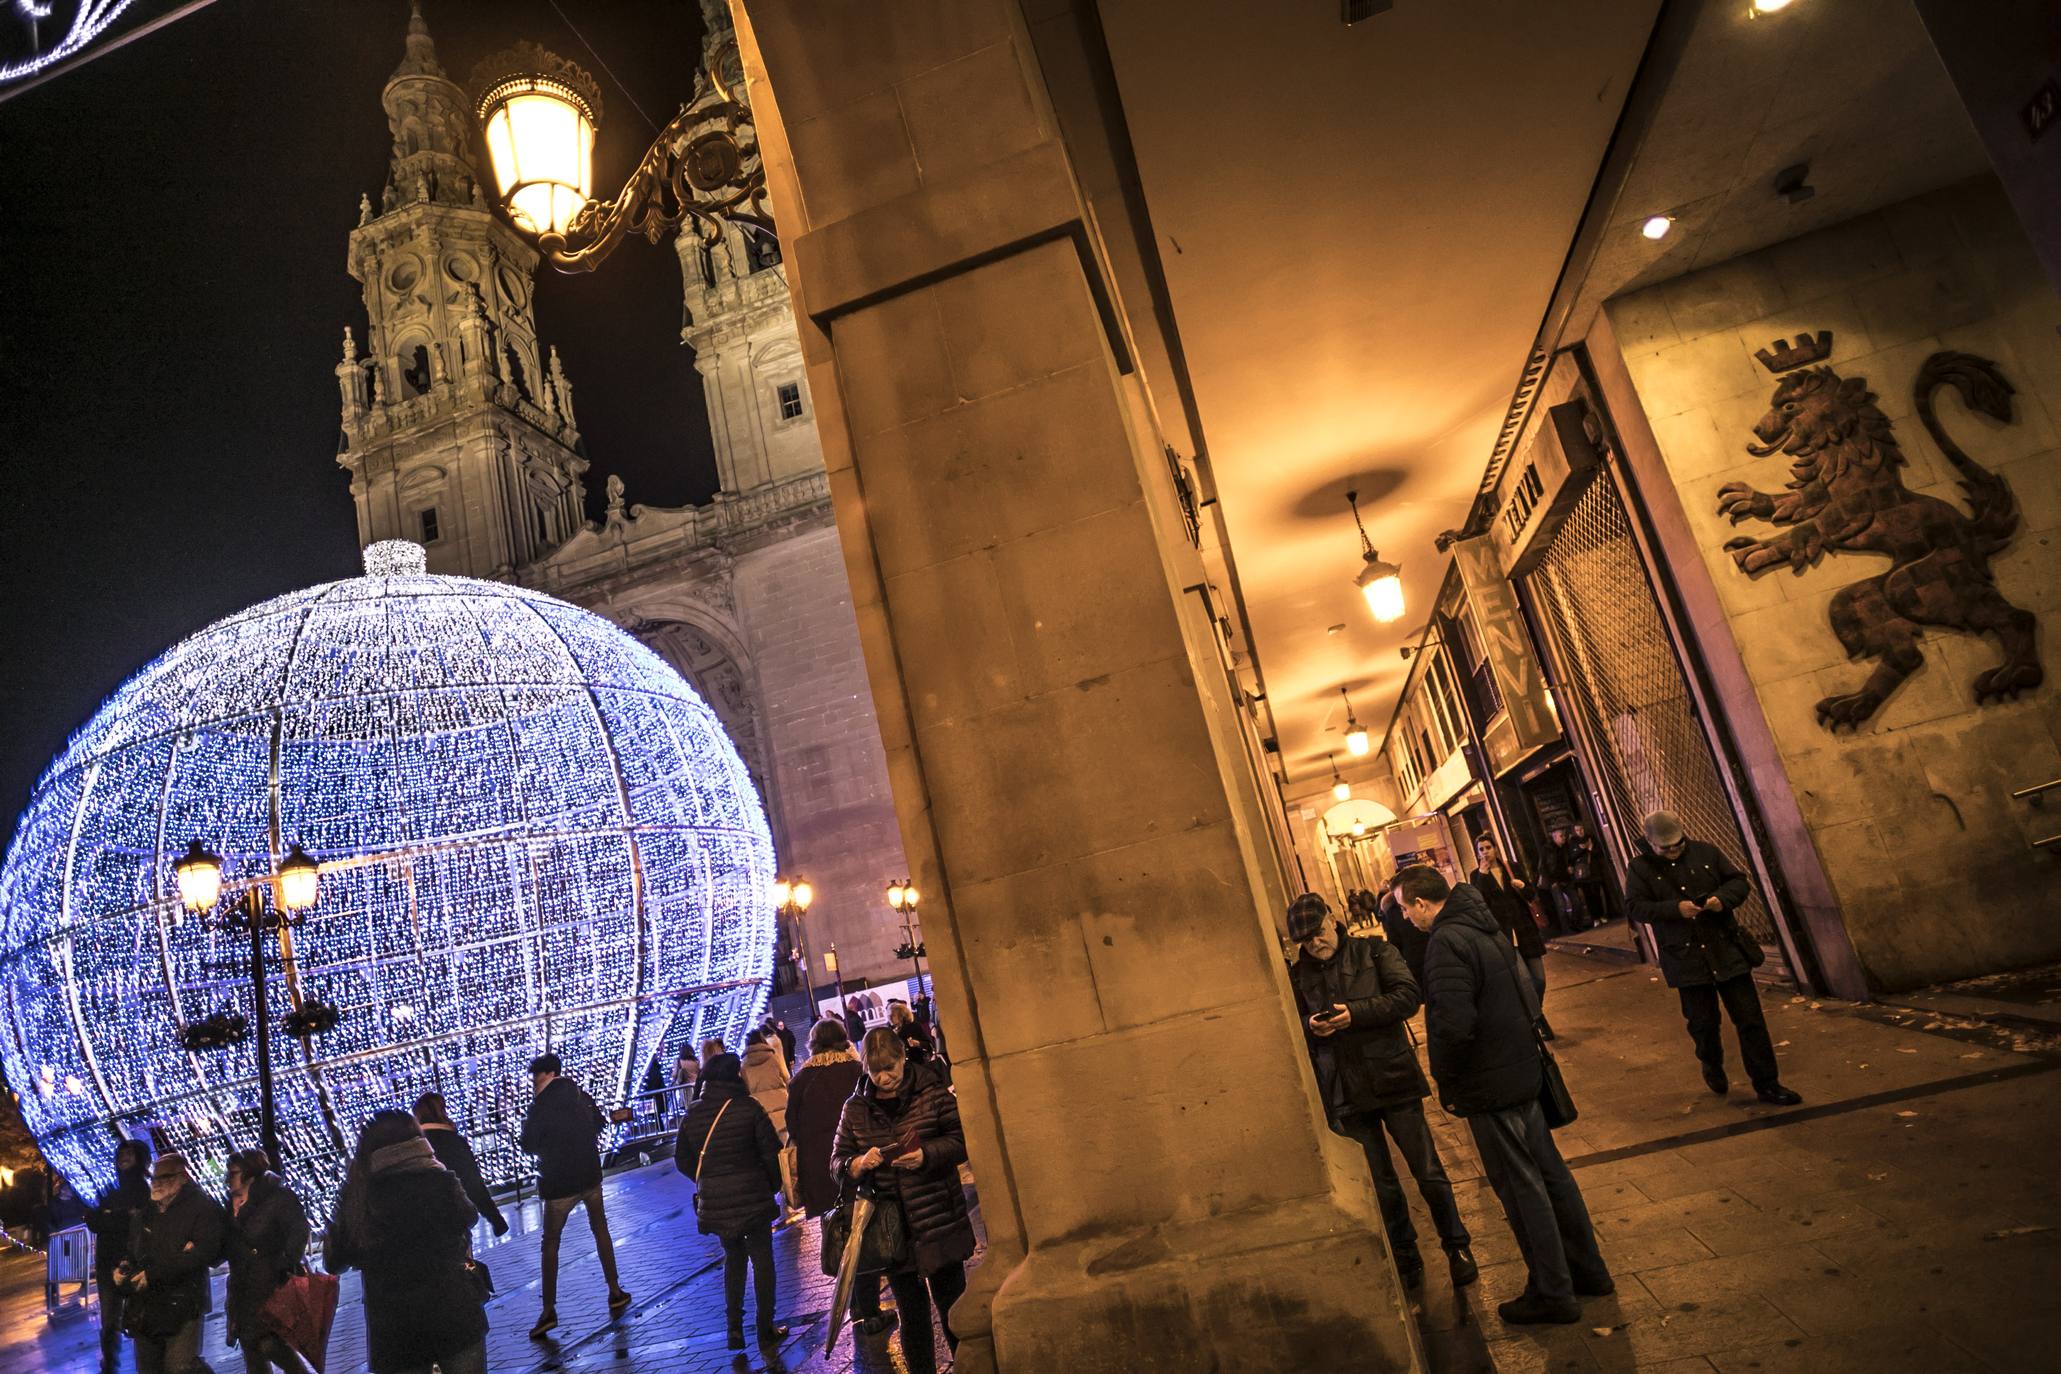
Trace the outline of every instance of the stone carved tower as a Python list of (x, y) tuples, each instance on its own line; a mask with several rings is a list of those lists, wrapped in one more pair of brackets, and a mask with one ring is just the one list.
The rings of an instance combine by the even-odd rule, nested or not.
[[(683, 277), (686, 319), (681, 332), (703, 381), (720, 482), (719, 501), (821, 472), (823, 463), (779, 241), (726, 225), (713, 241), (706, 241), (691, 227), (674, 237)], [(703, 0), (705, 69), (712, 61), (724, 67), (724, 84), (740, 99), (744, 90), (741, 69), (735, 71), (736, 45), (727, 5), (720, 0)], [(688, 108), (719, 105), (724, 96), (704, 78)]]
[(554, 349), (545, 352), (537, 339), (532, 300), (537, 253), (491, 211), (483, 188), (476, 120), (466, 94), (440, 67), (418, 0), (409, 20), (405, 54), (381, 95), (393, 141), (389, 177), (376, 214), (368, 197), (349, 240), (348, 269), (362, 284), (369, 328), (362, 345), (347, 328), (338, 375), (342, 404), (342, 446), (337, 461), (350, 472), (361, 543), (401, 537), (425, 544), (431, 570), (506, 579), (584, 527), (584, 469), (569, 383)]

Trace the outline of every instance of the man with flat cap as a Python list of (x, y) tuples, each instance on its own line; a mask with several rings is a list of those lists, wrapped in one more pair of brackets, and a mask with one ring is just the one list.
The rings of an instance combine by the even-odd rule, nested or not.
[(1388, 1151), (1388, 1140), (1393, 1140), (1434, 1219), (1455, 1289), (1474, 1282), (1478, 1269), (1469, 1249), (1472, 1240), (1459, 1213), (1422, 1107), (1429, 1088), (1406, 1025), (1423, 1001), (1417, 983), (1400, 953), (1386, 940), (1347, 933), (1322, 897), (1306, 892), (1291, 903), (1286, 916), (1290, 938), (1298, 947), (1289, 972), (1317, 1082), (1333, 1130), (1360, 1143), (1369, 1165), (1398, 1272), (1409, 1289), (1421, 1285), (1424, 1266), (1406, 1199)]
[(1642, 823), (1648, 849), (1629, 864), (1625, 893), (1628, 916), (1652, 928), (1665, 983), (1676, 989), (1707, 1087), (1720, 1097), (1729, 1091), (1719, 1006), (1733, 1023), (1742, 1061), (1759, 1099), (1774, 1106), (1798, 1105), (1803, 1099), (1779, 1081), (1776, 1057), (1752, 975), (1758, 951), (1752, 935), (1741, 927), (1733, 913), (1751, 897), (1750, 881), (1715, 845), (1689, 838), (1680, 819), (1667, 811), (1654, 811)]

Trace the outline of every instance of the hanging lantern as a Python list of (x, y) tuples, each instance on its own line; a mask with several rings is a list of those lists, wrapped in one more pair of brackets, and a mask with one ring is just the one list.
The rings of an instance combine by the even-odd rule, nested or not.
[(1355, 584), (1361, 591), (1375, 620), (1383, 624), (1393, 623), (1403, 617), (1405, 606), (1399, 566), (1381, 559), (1371, 543), (1358, 511), (1356, 491), (1347, 491), (1347, 499), (1352, 509), (1362, 548), (1363, 565), (1355, 579)]

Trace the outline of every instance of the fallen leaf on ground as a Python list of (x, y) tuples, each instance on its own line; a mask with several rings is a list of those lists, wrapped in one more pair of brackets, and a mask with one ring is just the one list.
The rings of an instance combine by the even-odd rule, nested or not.
[(1910, 1118), (1915, 1117), (1919, 1114), (1913, 1110), (1898, 1110), (1895, 1114), (1898, 1118)]
[(1611, 1326), (1602, 1326), (1592, 1328), (1592, 1334), (1601, 1337), (1607, 1337), (1613, 1334), (1616, 1330), (1621, 1328)]
[(1809, 1003), (1809, 1009), (1814, 1010), (1821, 1009), (1822, 1004), (1814, 1001)]
[(1977, 1050), (1959, 1056), (1960, 1059), (1967, 1060), (1979, 1059), (1986, 1056), (1983, 1051)]
[(1917, 1048), (1905, 1047), (1897, 1047), (1896, 1052), (1904, 1054), (1914, 1054), (1918, 1053)]
[(1889, 1175), (1885, 1172), (1870, 1172), (1865, 1175), (1866, 1179), (1872, 1182), (1878, 1182), (1886, 1180)]
[(1867, 1069), (1872, 1066), (1868, 1063), (1864, 1062), (1856, 1066), (1860, 1069)]
[(2054, 1228), (2044, 1225), (2027, 1225), (2025, 1226), (2013, 1227), (1985, 1233), (1983, 1239), (1992, 1241), (2026, 1235), (2045, 1233)]
[(1787, 1040), (1783, 1040), (1776, 1043), (1777, 1048), (1785, 1047), (1789, 1046), (1791, 1042)]

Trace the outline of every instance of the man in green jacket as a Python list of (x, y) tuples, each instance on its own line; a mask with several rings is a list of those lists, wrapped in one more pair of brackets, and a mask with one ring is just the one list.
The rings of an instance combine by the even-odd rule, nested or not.
[(1347, 934), (1322, 897), (1306, 892), (1287, 911), (1288, 932), (1300, 949), (1289, 969), (1308, 1048), (1332, 1129), (1358, 1142), (1366, 1155), (1399, 1274), (1410, 1289), (1421, 1285), (1424, 1269), (1408, 1207), (1383, 1136), (1393, 1140), (1435, 1221), (1456, 1288), (1472, 1283), (1479, 1271), (1470, 1251), (1471, 1238), (1461, 1218), (1421, 1105), (1429, 1090), (1406, 1025), (1421, 1003), (1417, 984), (1401, 955), (1386, 940)]

